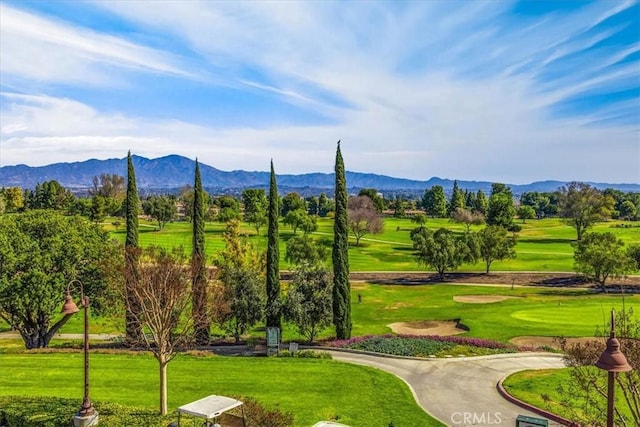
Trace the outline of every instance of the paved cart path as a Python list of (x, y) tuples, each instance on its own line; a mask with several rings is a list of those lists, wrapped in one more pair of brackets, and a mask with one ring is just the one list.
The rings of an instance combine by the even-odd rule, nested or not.
[[(332, 351), (332, 356), (336, 360), (370, 366), (392, 373), (404, 380), (412, 389), (417, 401), (424, 410), (448, 426), (514, 426), (517, 415), (540, 416), (525, 410), (507, 401), (501, 397), (496, 388), (497, 383), (506, 376), (519, 371), (533, 369), (563, 368), (564, 364), (558, 355), (540, 353), (447, 359), (422, 360), (376, 356), (372, 355)], [(550, 426), (559, 425), (549, 421)]]

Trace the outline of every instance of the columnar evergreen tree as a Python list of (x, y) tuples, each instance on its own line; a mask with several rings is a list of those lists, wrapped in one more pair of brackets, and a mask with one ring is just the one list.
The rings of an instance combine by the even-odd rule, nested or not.
[(454, 180), (452, 195), (448, 206), (448, 210), (449, 216), (458, 209), (462, 209), (465, 208), (465, 198), (464, 191), (460, 189), (457, 180)]
[(271, 169), (269, 193), (268, 218), (268, 244), (266, 258), (266, 291), (267, 295), (266, 308), (266, 327), (281, 327), (281, 308), (280, 293), (279, 270), (279, 232), (278, 228), (279, 208), (279, 199), (275, 174), (273, 164), (271, 160)]
[(138, 319), (137, 305), (132, 292), (136, 288), (139, 277), (139, 271), (138, 260), (140, 251), (138, 243), (139, 223), (138, 224), (139, 202), (134, 168), (130, 151), (129, 150), (127, 160), (127, 186), (125, 204), (126, 228), (125, 251), (125, 297), (127, 301), (125, 317), (126, 329), (126, 339), (129, 344), (136, 344), (139, 340), (141, 331)]
[(336, 339), (350, 339), (352, 325), (351, 320), (348, 248), (348, 235), (349, 231), (347, 207), (348, 201), (346, 181), (344, 164), (340, 148), (340, 140), (338, 142), (335, 165), (335, 205), (334, 238), (332, 255), (334, 275), (333, 282), (333, 322), (336, 327)]
[(194, 321), (195, 333), (196, 345), (208, 345), (209, 341), (209, 323), (207, 313), (207, 277), (205, 243), (205, 225), (204, 192), (202, 186), (199, 164), (196, 158), (192, 220), (193, 229), (192, 240), (192, 255), (191, 259), (192, 273), (192, 309)]

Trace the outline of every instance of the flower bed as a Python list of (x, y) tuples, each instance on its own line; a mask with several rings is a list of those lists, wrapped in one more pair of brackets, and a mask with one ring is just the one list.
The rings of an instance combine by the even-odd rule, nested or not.
[(507, 353), (517, 352), (518, 348), (516, 346), (499, 342), (477, 338), (450, 336), (423, 336), (386, 334), (386, 335), (354, 337), (348, 340), (337, 340), (327, 344), (337, 348), (348, 348), (387, 354), (402, 356), (423, 357), (465, 356)]

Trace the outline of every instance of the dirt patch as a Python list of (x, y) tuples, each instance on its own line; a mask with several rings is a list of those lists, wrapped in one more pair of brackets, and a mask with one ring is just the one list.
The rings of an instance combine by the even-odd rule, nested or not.
[(517, 298), (512, 296), (492, 295), (458, 295), (453, 297), (453, 301), (463, 303), (482, 304), (493, 303), (503, 301), (508, 299), (512, 299)]
[[(534, 348), (543, 347), (547, 347), (555, 349), (560, 349), (561, 346), (559, 338), (555, 337), (533, 336), (521, 336), (519, 337), (515, 337), (509, 340), (509, 342), (518, 346), (532, 347)], [(599, 337), (577, 337), (573, 338), (565, 338), (568, 344), (585, 343), (594, 340), (598, 340), (602, 341), (604, 346), (605, 338)]]
[(410, 335), (434, 335), (445, 336), (461, 334), (467, 331), (457, 326), (458, 322), (454, 321), (424, 321), (400, 322), (386, 325), (391, 328), (394, 333)]

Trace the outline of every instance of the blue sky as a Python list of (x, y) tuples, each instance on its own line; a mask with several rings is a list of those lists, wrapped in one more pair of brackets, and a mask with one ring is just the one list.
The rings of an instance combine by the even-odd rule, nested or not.
[(415, 179), (442, 178), (518, 183), (549, 179), (640, 183), (640, 4), (636, 1), (413, 1), (407, 2), (323, 1), (287, 2), (148, 1), (0, 1), (0, 166), (23, 164), (37, 166), (51, 163), (125, 157), (127, 151), (150, 158), (171, 154), (184, 155), (223, 170), (267, 170), (272, 157), (277, 173), (330, 172), (333, 167), (336, 141), (340, 139), (347, 169)]

